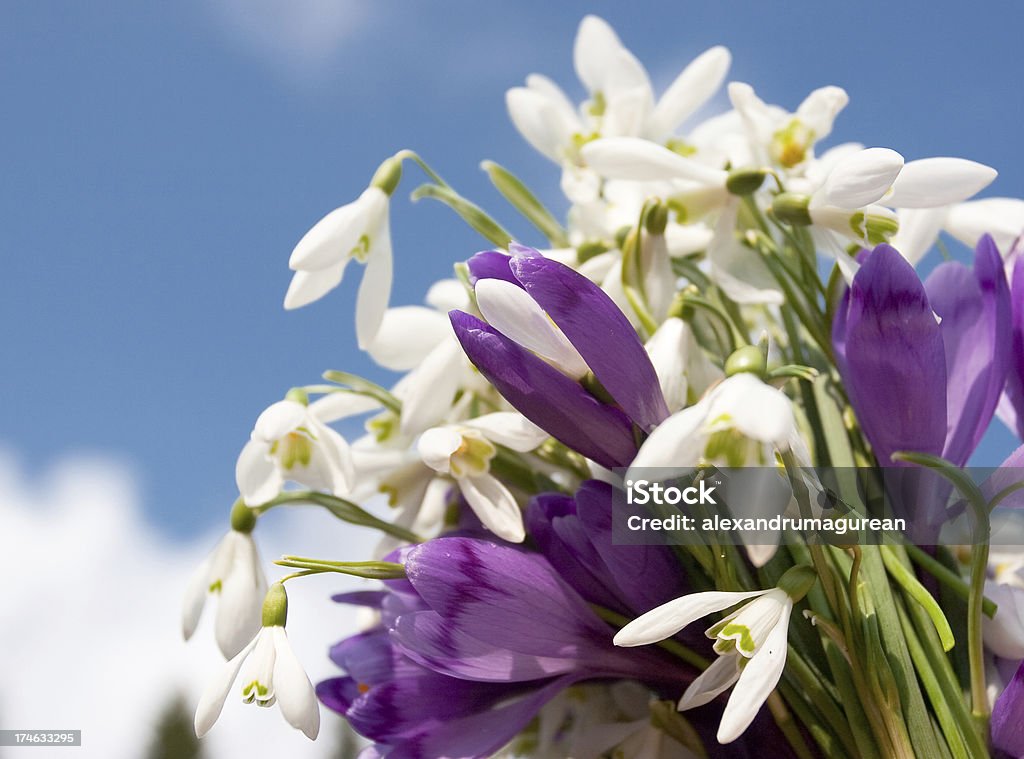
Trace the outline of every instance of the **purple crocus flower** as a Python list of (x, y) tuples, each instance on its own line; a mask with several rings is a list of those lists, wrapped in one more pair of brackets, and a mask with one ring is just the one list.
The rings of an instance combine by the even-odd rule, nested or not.
[(471, 537), (442, 537), (414, 547), (404, 554), (408, 581), (390, 581), (385, 595), (340, 596), (340, 600), (380, 605), (382, 626), (343, 641), (332, 649), (332, 658), (348, 675), (320, 683), (318, 693), (323, 703), (346, 716), (356, 730), (376, 741), (378, 754), (387, 757), (488, 757), (524, 728), (546, 702), (575, 682), (597, 679), (636, 679), (675, 697), (696, 674), (689, 666), (660, 650), (617, 650), (612, 643), (613, 630), (597, 616), (584, 599), (563, 580), (544, 556), (509, 545)]
[(901, 450), (939, 455), (962, 467), (978, 444), (993, 415), (1007, 375), (1010, 338), (1010, 297), (1000, 255), (990, 236), (984, 236), (977, 245), (973, 270), (955, 261), (939, 265), (923, 285), (911, 265), (892, 247), (882, 244), (869, 253), (842, 299), (832, 329), (837, 362), (849, 399), (882, 467), (898, 465), (890, 456)]
[(1024, 721), (1020, 718), (1024, 711), (1024, 663), (1021, 663), (1010, 681), (995, 702), (991, 717), (991, 732), (992, 746), (997, 756), (1019, 759), (1024, 756)]
[(450, 312), (454, 329), (470, 360), (512, 405), (559, 440), (606, 467), (626, 466), (636, 451), (635, 427), (647, 434), (669, 414), (653, 365), (629, 320), (599, 287), (577, 272), (526, 247), (511, 244), (512, 256), (489, 250), (470, 258), (469, 266), (480, 309), (487, 323), (460, 311)]

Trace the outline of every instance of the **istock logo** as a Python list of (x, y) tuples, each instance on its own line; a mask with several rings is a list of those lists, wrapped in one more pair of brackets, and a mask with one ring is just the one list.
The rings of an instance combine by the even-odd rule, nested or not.
[(682, 503), (690, 505), (718, 505), (713, 495), (716, 485), (709, 486), (707, 481), (701, 480), (698, 485), (681, 488), (674, 486), (665, 486), (658, 482), (652, 483), (646, 479), (626, 480), (627, 503), (639, 505), (654, 504), (662, 504), (675, 505)]

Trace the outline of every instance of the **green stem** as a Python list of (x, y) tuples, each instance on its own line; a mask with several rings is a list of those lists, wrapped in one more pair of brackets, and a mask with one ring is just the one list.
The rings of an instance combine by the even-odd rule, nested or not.
[[(928, 572), (960, 598), (967, 600), (970, 594), (970, 587), (964, 579), (917, 546), (907, 542), (903, 547), (912, 560)], [(998, 608), (993, 601), (986, 597), (982, 601), (982, 611), (988, 618), (993, 618)]]
[(315, 491), (285, 491), (270, 501), (252, 508), (260, 516), (276, 506), (287, 505), (311, 504), (321, 506), (343, 521), (361, 526), (374, 528), (400, 540), (412, 543), (424, 542), (424, 538), (402, 527), (380, 519), (367, 512), (355, 504), (342, 498)]
[(917, 603), (928, 615), (933, 624), (941, 642), (943, 650), (947, 652), (954, 646), (955, 640), (951, 627), (942, 610), (933, 596), (895, 556), (890, 546), (882, 545), (879, 549), (884, 564), (889, 574), (901, 588), (905, 594)]

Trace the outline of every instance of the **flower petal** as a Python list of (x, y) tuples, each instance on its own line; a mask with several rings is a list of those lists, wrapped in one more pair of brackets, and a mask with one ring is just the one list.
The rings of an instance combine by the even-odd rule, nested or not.
[(267, 585), (255, 544), (251, 536), (232, 531), (228, 535), (235, 543), (230, 569), (221, 580), (221, 587), (215, 624), (215, 635), (219, 648), (226, 659), (230, 659), (243, 649), (248, 641), (252, 640), (260, 630), (262, 603), (266, 594)]
[(856, 209), (876, 202), (888, 191), (904, 166), (903, 157), (895, 151), (884, 148), (870, 148), (858, 152), (840, 160), (829, 174), (822, 188), (822, 200), (825, 204), (847, 209)]
[(701, 675), (696, 678), (684, 692), (678, 704), (679, 711), (695, 708), (708, 703), (735, 683), (741, 674), (740, 665), (742, 657), (734, 653), (719, 657), (707, 667)]
[(356, 332), (360, 350), (366, 350), (371, 346), (379, 331), (389, 302), (392, 284), (392, 250), (389, 223), (385, 209), (383, 221), (368, 253), (367, 262), (357, 295), (356, 314)]
[(209, 590), (209, 575), (212, 563), (212, 556), (207, 556), (194, 570), (187, 583), (183, 601), (182, 630), (184, 640), (188, 641), (194, 633), (202, 612)]
[(585, 163), (604, 178), (640, 181), (689, 180), (703, 186), (716, 187), (724, 186), (727, 175), (725, 171), (709, 167), (647, 140), (633, 137), (608, 137), (589, 142), (581, 148), (581, 155)]
[(321, 269), (312, 271), (300, 270), (294, 273), (284, 300), (284, 309), (293, 310), (302, 307), (318, 300), (341, 283), (348, 258), (334, 265)]
[(306, 416), (306, 407), (297, 401), (283, 400), (274, 403), (262, 412), (254, 425), (253, 438), (268, 443), (272, 442), (293, 431), (304, 423)]
[(1001, 251), (1009, 251), (1015, 242), (1024, 232), (1024, 200), (1015, 198), (992, 197), (958, 204), (949, 209), (946, 227), (949, 233), (965, 244), (974, 247), (984, 234), (990, 234)]
[(590, 370), (578, 352), (532, 297), (521, 287), (500, 279), (478, 279), (475, 289), (479, 310), (488, 323), (504, 335), (549, 361), (574, 379), (580, 379)]
[(924, 256), (936, 241), (940, 232), (947, 221), (950, 209), (946, 207), (920, 209), (900, 209), (898, 216), (899, 229), (889, 242), (912, 264), (916, 265)]
[(245, 503), (249, 506), (257, 506), (271, 500), (280, 493), (284, 481), (273, 461), (269, 457), (267, 443), (259, 440), (251, 440), (243, 447), (236, 464), (236, 484)]
[(572, 269), (549, 259), (516, 256), (509, 265), (529, 294), (551, 318), (577, 350), (598, 380), (632, 420), (643, 429), (648, 431), (669, 415), (654, 368), (635, 331), (625, 316), (599, 287)]
[(591, 93), (596, 93), (606, 87), (610, 68), (610, 60), (623, 46), (618, 36), (608, 23), (596, 15), (587, 15), (581, 21), (574, 44), (574, 65), (578, 76)]
[(300, 730), (311, 740), (315, 740), (319, 732), (320, 720), (319, 707), (312, 684), (290, 646), (284, 627), (277, 626), (272, 628), (272, 633), (276, 655), (273, 674), (275, 694), (282, 713), (289, 724)]
[(458, 481), (461, 492), (484, 526), (499, 537), (512, 543), (521, 543), (525, 538), (525, 530), (521, 511), (510, 491), (497, 479), (489, 474), (479, 476), (459, 478)]
[(985, 165), (964, 159), (945, 157), (935, 157), (908, 162), (903, 168), (893, 185), (891, 194), (880, 201), (885, 205), (898, 208), (925, 208), (949, 205), (969, 198), (990, 184), (997, 175), (996, 170)]
[(229, 692), (245, 659), (255, 647), (258, 637), (255, 637), (237, 655), (222, 666), (217, 676), (210, 681), (199, 700), (194, 720), (194, 726), (197, 737), (202, 738), (213, 727), (220, 715)]
[(702, 53), (684, 68), (660, 98), (649, 120), (647, 136), (657, 139), (670, 135), (688, 118), (707, 102), (722, 85), (731, 63), (731, 55), (728, 49), (722, 46), (715, 46)]
[(748, 727), (781, 678), (787, 657), (788, 624), (793, 604), (785, 604), (779, 620), (757, 652), (746, 664), (724, 710), (717, 735), (718, 741), (723, 744), (731, 742), (740, 736)]
[(548, 437), (547, 433), (517, 412), (493, 412), (466, 421), (463, 425), (482, 432), (487, 439), (518, 452), (525, 452), (533, 450)]
[(436, 427), (427, 430), (421, 435), (417, 444), (417, 448), (424, 462), (437, 472), (446, 473), (450, 472), (450, 457), (463, 444), (463, 437), (458, 431), (451, 427)]
[(625, 626), (614, 637), (615, 645), (632, 647), (658, 642), (673, 636), (688, 625), (710, 614), (733, 606), (745, 600), (765, 594), (767, 590), (740, 592), (711, 591), (691, 594), (672, 600), (642, 615)]
[(463, 375), (462, 366), (464, 362), (458, 343), (449, 337), (434, 348), (415, 370), (404, 378), (400, 395), (403, 404), (401, 418), (401, 433), (413, 435), (441, 421), (451, 408), (453, 399), (462, 381)]
[(367, 351), (378, 365), (394, 371), (407, 371), (417, 367), (439, 343), (450, 335), (450, 326), (444, 314), (432, 309), (420, 306), (406, 306), (388, 309), (384, 314), (376, 336)]

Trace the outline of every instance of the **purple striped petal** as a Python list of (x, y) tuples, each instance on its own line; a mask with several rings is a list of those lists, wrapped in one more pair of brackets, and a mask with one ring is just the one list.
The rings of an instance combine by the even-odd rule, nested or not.
[(581, 355), (598, 380), (632, 420), (648, 433), (669, 415), (653, 365), (636, 332), (625, 316), (601, 288), (571, 268), (552, 260), (536, 257), (516, 256), (510, 260), (511, 270), (533, 298), (558, 326)]
[(1011, 757), (1024, 757), (1024, 663), (1022, 663), (1005, 689), (995, 702), (991, 717), (991, 734), (993, 747), (1004, 752)]
[(467, 356), (502, 396), (526, 417), (566, 445), (607, 468), (627, 466), (637, 451), (630, 420), (617, 409), (602, 403), (579, 384), (482, 321), (456, 309), (449, 314), (456, 334)]
[(947, 431), (943, 457), (959, 465), (964, 465), (979, 443), (993, 416), (1007, 376), (1011, 341), (1011, 316), (1010, 295), (1000, 254), (992, 238), (986, 235), (978, 242), (973, 270), (957, 262), (946, 262), (937, 267), (925, 283), (929, 303), (941, 320), (940, 326), (945, 352), (947, 384)]
[(912, 266), (892, 247), (880, 244), (865, 260), (843, 301), (845, 313), (837, 317), (833, 326), (833, 341), (837, 348), (837, 360), (848, 395), (862, 427), (882, 466), (892, 466), (891, 453), (905, 450), (941, 455), (946, 437), (946, 364), (942, 336), (923, 286)]

